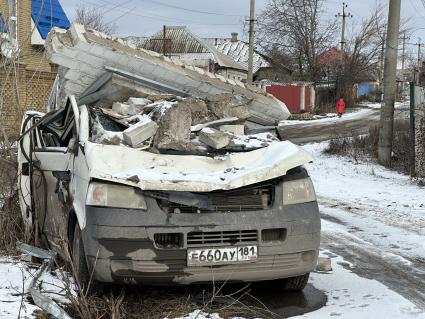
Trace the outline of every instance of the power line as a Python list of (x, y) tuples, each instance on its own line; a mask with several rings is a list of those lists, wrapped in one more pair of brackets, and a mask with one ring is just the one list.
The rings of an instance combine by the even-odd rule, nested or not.
[(237, 17), (241, 17), (241, 15), (229, 14), (213, 12), (196, 10), (178, 6), (173, 5), (164, 3), (159, 1), (151, 0), (144, 0), (158, 5), (159, 5), (163, 6), (180, 10), (189, 12), (205, 14), (212, 15), (226, 16)]
[[(414, 10), (417, 14), (418, 13), (421, 18), (425, 19), (425, 15), (424, 17), (420, 12), (422, 11), (418, 9), (412, 0), (409, 0), (409, 2), (411, 6)], [(421, 1), (424, 2), (423, 0)]]
[[(162, 19), (169, 22), (174, 23), (184, 23), (189, 25), (212, 26), (231, 26), (240, 25), (240, 23), (201, 23), (197, 21), (181, 19), (158, 15), (155, 14), (147, 15), (134, 10), (134, 8), (125, 7), (120, 5), (120, 6), (116, 7), (116, 10), (119, 11), (125, 15), (131, 15), (141, 17), (158, 21), (158, 19)], [(99, 0), (105, 4), (117, 6), (116, 4), (105, 0)], [(100, 3), (96, 3), (88, 1), (84, 2), (92, 5), (97, 6), (101, 5)], [(122, 18), (122, 16), (119, 17)]]

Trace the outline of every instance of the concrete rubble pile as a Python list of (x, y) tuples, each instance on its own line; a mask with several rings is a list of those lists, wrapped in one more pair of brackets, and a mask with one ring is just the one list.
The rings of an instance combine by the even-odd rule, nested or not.
[(74, 94), (79, 105), (87, 105), (92, 113), (92, 141), (107, 144), (120, 144), (160, 152), (164, 151), (207, 152), (215, 150), (230, 151), (242, 151), (264, 147), (277, 140), (275, 136), (275, 128), (279, 121), (287, 119), (290, 114), (285, 105), (270, 95), (255, 87), (189, 66), (173, 62), (168, 58), (151, 51), (137, 48), (120, 39), (116, 39), (78, 24), (73, 24), (69, 30), (53, 29), (46, 40), (46, 51), (52, 63), (60, 65), (54, 95), (50, 100), (49, 109), (54, 109), (63, 104), (67, 97)]
[(209, 96), (202, 98), (183, 98), (175, 96), (168, 96), (167, 100), (158, 100), (154, 102), (153, 96), (138, 98), (130, 97), (126, 102), (114, 102), (111, 109), (98, 106), (92, 107), (92, 142), (116, 145), (124, 145), (135, 148), (146, 149), (155, 152), (166, 152), (175, 151), (195, 154), (234, 151), (246, 151), (265, 147), (278, 140), (274, 133), (245, 134), (245, 122), (249, 115), (246, 97), (225, 94)]

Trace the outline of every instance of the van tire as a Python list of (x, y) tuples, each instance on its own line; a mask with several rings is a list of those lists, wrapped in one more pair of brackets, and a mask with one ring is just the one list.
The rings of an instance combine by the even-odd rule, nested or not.
[(286, 291), (302, 291), (306, 286), (307, 285), (310, 273), (308, 273), (303, 275), (289, 278), (285, 279), (283, 283), (284, 287), (282, 288)]
[(78, 282), (82, 290), (85, 292), (89, 283), (90, 277), (87, 265), (82, 237), (81, 230), (77, 222), (74, 227), (73, 239), (72, 250), (72, 258), (74, 274), (75, 278)]

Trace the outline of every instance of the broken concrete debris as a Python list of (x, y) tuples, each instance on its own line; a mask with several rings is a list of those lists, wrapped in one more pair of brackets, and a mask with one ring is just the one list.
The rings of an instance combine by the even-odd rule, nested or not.
[(228, 125), (221, 125), (219, 126), (219, 130), (223, 132), (231, 133), (231, 134), (240, 136), (245, 135), (245, 126), (243, 125), (232, 125), (226, 124)]
[[(290, 113), (284, 104), (255, 86), (235, 82), (218, 75), (174, 63), (169, 59), (165, 59), (157, 53), (151, 51), (140, 49), (119, 39), (113, 38), (79, 24), (73, 24), (68, 31), (54, 28), (50, 33), (45, 42), (46, 52), (51, 62), (59, 65), (58, 85), (61, 89), (59, 96), (59, 104), (63, 104), (67, 96), (72, 95), (76, 96), (80, 105), (99, 105), (103, 103), (102, 107), (109, 107), (106, 103), (117, 101), (126, 101), (122, 98), (111, 100), (111, 96), (117, 97), (126, 95), (145, 98), (154, 102), (159, 101), (177, 101), (183, 97), (197, 97), (210, 96), (206, 103), (211, 105), (214, 110), (213, 114), (218, 118), (235, 116), (242, 120), (247, 118), (252, 122), (263, 125), (277, 125), (279, 121), (287, 119)], [(215, 101), (213, 96), (227, 94), (227, 100)], [(245, 100), (238, 100), (238, 96), (243, 96)]]
[(152, 103), (152, 100), (151, 100), (144, 98), (137, 98), (131, 97), (128, 99), (128, 103), (131, 105), (135, 105), (141, 107), (148, 105)]
[(206, 97), (208, 108), (215, 120), (216, 119), (232, 117), (237, 117), (239, 120), (244, 121), (249, 118), (250, 114), (249, 112), (248, 105), (253, 101), (239, 95), (235, 95), (228, 93), (217, 95), (213, 95)]
[[(96, 110), (97, 116), (92, 126), (92, 141), (103, 144), (126, 145), (135, 148), (141, 148), (146, 149), (151, 147), (153, 151), (165, 152), (172, 151), (201, 154), (206, 153), (212, 153), (219, 150), (230, 151), (246, 151), (266, 147), (279, 140), (268, 132), (257, 134), (245, 135), (246, 128), (245, 126), (244, 105), (239, 103), (250, 101), (243, 97), (231, 98), (226, 94), (218, 96), (209, 96), (202, 98), (184, 98), (173, 101), (160, 100), (153, 102), (149, 99), (132, 97), (128, 98), (128, 102), (114, 102), (111, 109), (100, 107), (102, 118)], [(220, 111), (222, 115), (240, 115), (242, 119), (238, 117), (217, 118)], [(228, 101), (232, 110), (225, 110), (225, 105)], [(138, 103), (137, 108), (131, 109), (134, 103)], [(133, 110), (139, 113), (134, 114), (128, 110)], [(120, 127), (124, 129), (116, 129)]]
[(189, 104), (180, 103), (166, 110), (160, 120), (159, 129), (154, 141), (156, 148), (160, 150), (171, 150), (184, 151), (190, 149), (190, 131), (192, 120)]
[(116, 102), (114, 102), (112, 106), (112, 109), (113, 111), (122, 115), (135, 115), (141, 112), (142, 108), (137, 105), (132, 104), (128, 104)]
[(144, 115), (137, 124), (131, 126), (123, 132), (124, 141), (131, 146), (135, 148), (142, 146), (143, 142), (154, 136), (158, 128), (158, 124), (156, 122), (152, 121), (150, 117)]
[(231, 123), (235, 123), (235, 122), (239, 121), (239, 119), (235, 117), (230, 117), (232, 118), (226, 118), (213, 121), (201, 124), (198, 124), (191, 127), (191, 131), (193, 132), (197, 132), (202, 130), (204, 128), (209, 127), (213, 127)]
[(75, 23), (68, 31), (55, 29), (50, 33), (45, 45), (47, 53), (52, 63), (58, 64), (60, 69), (58, 75), (59, 100), (70, 95), (75, 95), (79, 106), (86, 105), (91, 116), (90, 141), (97, 143), (128, 146), (139, 149), (148, 149), (152, 152), (178, 152), (202, 154), (218, 151), (242, 151), (265, 147), (276, 141), (274, 137), (269, 138), (262, 133), (245, 136), (245, 132), (249, 132), (248, 123), (253, 123), (261, 128), (266, 125), (273, 126), (290, 116), (286, 106), (271, 96), (253, 86), (233, 83), (222, 77), (182, 66), (160, 56), (156, 53), (145, 50), (140, 50), (126, 43)]
[(220, 149), (230, 144), (231, 139), (230, 135), (215, 129), (207, 127), (208, 128), (203, 128), (199, 133), (199, 141), (215, 149)]

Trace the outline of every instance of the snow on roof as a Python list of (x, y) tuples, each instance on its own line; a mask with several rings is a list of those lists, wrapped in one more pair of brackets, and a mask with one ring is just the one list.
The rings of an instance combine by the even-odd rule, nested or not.
[(60, 0), (32, 0), (31, 3), (32, 3), (31, 12), (32, 18), (42, 39), (45, 40), (50, 30), (54, 27), (58, 27), (64, 29), (68, 29), (70, 26), (70, 22), (67, 17), (59, 1)]
[[(193, 33), (185, 26), (166, 26), (165, 43), (167, 53), (174, 54), (185, 54), (189, 53), (204, 54), (211, 54), (211, 58), (218, 64), (223, 67), (241, 70), (246, 70), (246, 67), (224, 54), (213, 45), (202, 39)], [(148, 40), (141, 46), (144, 48), (152, 51), (159, 52), (163, 52), (164, 30), (159, 30)]]
[[(223, 41), (218, 41), (215, 46), (217, 50), (233, 59), (235, 61), (243, 66), (247, 71), (248, 67), (248, 63), (249, 47), (248, 43), (241, 41), (232, 42), (231, 40), (225, 40)], [(260, 68), (270, 67), (270, 65), (261, 55), (254, 51), (253, 70), (255, 74)]]

